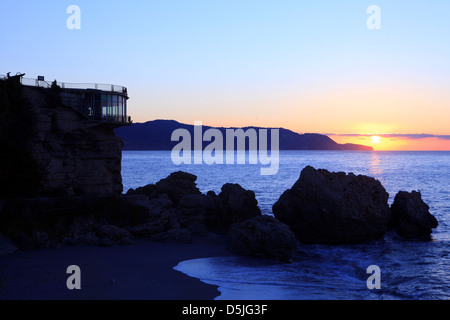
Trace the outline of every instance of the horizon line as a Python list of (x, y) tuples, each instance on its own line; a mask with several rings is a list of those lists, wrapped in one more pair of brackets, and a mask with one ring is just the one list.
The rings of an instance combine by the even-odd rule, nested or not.
[[(416, 134), (418, 133), (339, 133), (341, 134), (333, 133), (307, 132), (301, 132), (295, 131), (286, 127), (270, 127), (253, 125), (237, 126), (214, 126), (201, 124), (206, 127), (219, 128), (249, 128), (254, 127), (254, 128), (277, 129), (285, 129), (300, 134), (316, 134), (330, 136), (353, 137), (367, 137), (378, 136), (388, 138), (403, 138), (416, 140), (430, 138), (435, 138), (443, 140), (450, 140), (450, 135), (443, 135), (424, 133)], [(136, 122), (133, 124), (143, 124), (154, 121), (173, 121), (181, 124), (190, 125), (196, 125), (194, 124), (185, 123), (174, 119), (155, 119), (142, 122)]]

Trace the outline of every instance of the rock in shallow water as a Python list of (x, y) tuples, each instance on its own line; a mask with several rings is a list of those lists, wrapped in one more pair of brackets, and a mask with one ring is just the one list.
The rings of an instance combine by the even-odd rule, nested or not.
[(273, 212), (276, 218), (288, 225), (302, 243), (317, 244), (338, 244), (363, 242), (382, 237), (387, 232), (387, 225), (390, 218), (390, 212), (388, 202), (389, 195), (379, 181), (373, 178), (360, 175), (356, 176), (352, 173), (346, 174), (342, 172), (334, 173), (321, 169), (317, 170), (309, 166), (303, 170), (299, 179), (290, 190), (285, 191), (273, 207)]
[(429, 236), (432, 232), (432, 229), (438, 227), (438, 222), (434, 216), (430, 214), (428, 205), (422, 200), (421, 192), (412, 191), (411, 193), (403, 191), (400, 191), (395, 197), (394, 202), (391, 207), (392, 218), (391, 219), (391, 226), (396, 229), (398, 234), (403, 237), (409, 239), (425, 237)]

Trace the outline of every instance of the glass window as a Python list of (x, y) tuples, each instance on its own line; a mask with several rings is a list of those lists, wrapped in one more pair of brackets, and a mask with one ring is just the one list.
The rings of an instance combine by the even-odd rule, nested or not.
[(101, 97), (101, 105), (102, 109), (101, 109), (102, 111), (101, 116), (103, 120), (107, 115), (107, 96), (106, 94), (102, 94)]
[(112, 97), (111, 95), (107, 95), (107, 99), (108, 109), (107, 113), (108, 119), (111, 117), (112, 113)]
[(121, 96), (119, 96), (119, 114), (118, 114), (120, 118), (119, 121), (122, 121), (123, 111), (123, 97)]
[(117, 95), (113, 95), (112, 98), (112, 116), (114, 117), (118, 116), (118, 97)]

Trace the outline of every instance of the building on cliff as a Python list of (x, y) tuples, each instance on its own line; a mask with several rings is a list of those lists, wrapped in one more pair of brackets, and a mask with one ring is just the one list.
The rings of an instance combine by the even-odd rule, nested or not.
[(0, 197), (33, 196), (55, 196), (118, 195), (122, 193), (121, 164), (123, 141), (114, 134), (113, 129), (131, 124), (131, 119), (127, 114), (127, 89), (121, 86), (93, 84), (74, 84), (57, 82), (47, 83), (43, 77), (28, 79), (23, 75), (11, 76), (0, 76), (0, 142), (4, 157), (0, 162)]

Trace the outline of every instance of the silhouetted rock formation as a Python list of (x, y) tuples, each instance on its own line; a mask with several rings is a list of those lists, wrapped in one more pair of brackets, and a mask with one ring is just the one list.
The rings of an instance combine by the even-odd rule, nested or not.
[[(115, 130), (116, 134), (124, 140), (124, 150), (172, 150), (174, 146), (179, 143), (171, 141), (171, 136), (174, 130), (179, 129), (185, 129), (190, 132), (191, 136), (194, 137), (194, 125), (183, 124), (173, 120), (155, 120), (144, 123), (135, 123), (130, 126), (119, 128)], [(326, 135), (316, 134), (299, 134), (283, 128), (279, 128), (280, 131), (279, 150), (372, 150), (374, 148), (366, 146), (353, 144), (338, 144)], [(223, 150), (226, 150), (225, 133), (226, 128), (216, 128), (222, 132), (224, 139), (224, 146)], [(244, 127), (244, 131), (251, 128), (258, 130), (263, 128), (255, 127)], [(270, 139), (271, 137), (269, 129), (268, 136), (268, 146), (270, 146)], [(203, 131), (210, 129), (211, 127), (207, 126), (203, 126)], [(203, 142), (204, 149), (210, 142)], [(233, 130), (238, 128), (229, 128)]]
[(137, 226), (145, 224), (149, 217), (149, 211), (144, 207), (122, 198), (80, 198), (12, 200), (6, 202), (0, 212), (0, 232), (13, 241), (15, 245), (21, 249), (48, 248), (57, 247), (61, 245), (98, 245), (105, 246), (128, 243), (132, 240), (131, 231)]
[[(139, 188), (135, 190), (131, 189), (126, 194), (130, 196), (145, 196), (150, 202), (146, 204), (144, 201), (139, 202), (149, 207), (152, 216), (156, 210), (155, 220), (162, 219), (163, 212), (167, 216), (171, 216), (173, 222), (171, 228), (180, 228), (185, 229), (196, 234), (200, 234), (209, 231), (226, 234), (233, 223), (240, 222), (252, 217), (261, 215), (254, 192), (243, 189), (239, 184), (225, 184), (222, 188), (221, 192), (218, 196), (213, 192), (209, 192), (205, 195), (200, 193), (195, 182), (197, 177), (191, 174), (183, 172), (176, 172), (156, 183)], [(150, 207), (156, 199), (163, 203), (165, 209), (162, 211), (160, 206)]]
[(3, 256), (11, 254), (16, 252), (19, 249), (15, 246), (14, 246), (8, 238), (5, 238), (0, 232), (0, 257)]
[[(57, 247), (61, 245), (95, 245), (106, 246), (131, 243), (135, 238), (144, 238), (167, 242), (191, 242), (194, 235), (201, 236), (211, 233), (228, 234), (229, 248), (240, 254), (284, 261), (289, 261), (296, 250), (297, 239), (306, 244), (338, 244), (363, 242), (382, 237), (390, 226), (396, 228), (400, 235), (407, 238), (427, 237), (437, 225), (437, 220), (428, 212), (429, 208), (423, 201), (419, 192), (398, 192), (391, 209), (388, 205), (388, 195), (379, 181), (366, 176), (317, 170), (308, 166), (303, 170), (299, 179), (291, 189), (285, 191), (273, 207), (274, 217), (262, 216), (254, 192), (243, 188), (237, 184), (225, 184), (218, 196), (211, 191), (204, 195), (200, 192), (195, 182), (198, 177), (184, 172), (176, 172), (156, 183), (134, 190), (130, 189), (127, 196), (101, 198), (93, 197), (11, 200), (0, 202), (0, 232), (13, 241), (14, 245), (21, 249)], [(0, 255), (15, 249), (0, 238)]]
[(309, 166), (303, 170), (299, 179), (292, 188), (283, 193), (273, 207), (273, 212), (276, 218), (288, 225), (302, 243), (336, 244), (345, 243), (357, 243), (379, 238), (385, 234), (390, 215), (389, 207), (387, 202), (389, 195), (379, 181), (366, 176), (342, 173), (331, 173), (326, 170), (317, 170)]
[[(246, 190), (238, 184), (228, 184), (230, 183), (224, 185), (216, 199), (214, 209), (213, 219), (210, 220), (210, 227), (216, 232), (226, 234), (231, 226), (235, 223), (244, 221), (257, 216), (261, 216), (261, 211), (258, 205), (254, 192), (250, 190)], [(215, 197), (210, 192), (209, 196)]]
[(428, 205), (422, 200), (421, 192), (412, 191), (411, 193), (403, 191), (400, 191), (395, 197), (394, 201), (391, 207), (392, 218), (391, 219), (391, 226), (396, 229), (398, 234), (408, 239), (427, 237), (432, 233), (432, 229), (438, 227), (438, 222), (434, 216), (430, 214)]
[(242, 255), (249, 256), (253, 256), (288, 262), (291, 260), (297, 249), (297, 240), (295, 236), (290, 230), (288, 226), (278, 221), (274, 218), (269, 216), (257, 216), (238, 223), (233, 224), (228, 234), (228, 241), (230, 249)]
[(0, 163), (0, 198), (50, 196), (59, 197), (63, 196), (100, 195), (120, 195), (122, 191), (121, 164), (122, 140), (114, 134), (113, 129), (119, 125), (108, 124), (92, 121), (78, 109), (86, 104), (84, 93), (79, 93), (54, 86), (50, 89), (37, 87), (23, 86), (17, 81), (9, 80), (0, 80), (0, 145), (2, 152)]
[(184, 196), (192, 194), (202, 194), (197, 187), (195, 182), (197, 178), (196, 176), (185, 172), (178, 171), (178, 172), (171, 173), (168, 177), (161, 180), (155, 184), (150, 184), (146, 186), (137, 188), (136, 190), (132, 189), (128, 190), (126, 194), (129, 195), (143, 195), (149, 197), (150, 199), (157, 198), (164, 194), (166, 194), (173, 203), (175, 205), (179, 204), (178, 203)]

